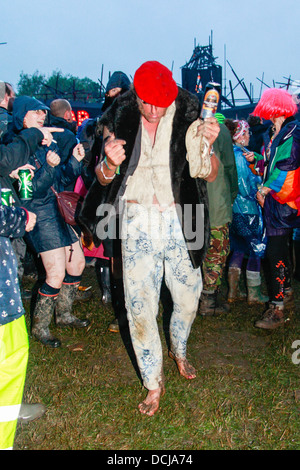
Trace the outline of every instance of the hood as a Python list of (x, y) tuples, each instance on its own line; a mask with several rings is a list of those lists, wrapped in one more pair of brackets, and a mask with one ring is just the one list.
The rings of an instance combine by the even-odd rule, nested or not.
[(45, 110), (49, 111), (49, 108), (43, 103), (35, 98), (27, 96), (21, 96), (14, 99), (13, 110), (13, 125), (16, 130), (20, 131), (23, 127), (23, 122), (26, 115), (28, 111), (41, 110)]
[(113, 73), (108, 82), (106, 88), (106, 93), (110, 90), (114, 88), (122, 88), (123, 92), (129, 90), (130, 86), (130, 81), (126, 74), (120, 71), (118, 71)]
[(77, 128), (77, 122), (75, 121), (69, 122), (65, 119), (60, 117), (53, 116), (53, 115), (49, 113), (48, 125), (51, 127), (56, 127), (64, 129), (67, 129), (74, 133), (76, 136)]

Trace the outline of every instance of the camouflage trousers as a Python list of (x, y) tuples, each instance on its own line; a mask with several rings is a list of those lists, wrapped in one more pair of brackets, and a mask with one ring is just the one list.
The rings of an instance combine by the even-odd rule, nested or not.
[(210, 244), (202, 267), (203, 275), (203, 289), (207, 291), (214, 291), (220, 286), (223, 272), (230, 249), (229, 236), (229, 225), (227, 224), (223, 226), (211, 228), (210, 235)]

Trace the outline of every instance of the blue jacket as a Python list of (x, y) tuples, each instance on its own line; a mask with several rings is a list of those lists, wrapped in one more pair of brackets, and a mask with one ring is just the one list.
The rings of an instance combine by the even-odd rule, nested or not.
[(249, 165), (243, 153), (242, 149), (235, 145), (234, 146), (234, 151), (237, 170), (238, 176), (238, 194), (233, 205), (233, 212), (235, 213), (240, 212), (248, 214), (258, 214), (259, 210), (258, 208), (258, 204), (255, 198), (257, 192), (258, 186), (263, 182), (260, 176), (256, 175), (250, 170)]

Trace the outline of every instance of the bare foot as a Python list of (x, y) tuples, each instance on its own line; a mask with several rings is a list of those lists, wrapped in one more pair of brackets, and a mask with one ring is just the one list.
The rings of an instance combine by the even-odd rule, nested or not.
[(189, 380), (194, 379), (196, 376), (196, 371), (194, 367), (188, 362), (186, 358), (180, 359), (182, 358), (176, 358), (176, 357), (170, 350), (169, 353), (169, 357), (170, 357), (175, 361), (178, 368), (180, 374), (185, 378)]
[(146, 399), (141, 403), (140, 403), (138, 407), (140, 412), (143, 414), (147, 414), (148, 416), (152, 416), (158, 411), (159, 407), (160, 397), (164, 395), (165, 389), (160, 387), (160, 388), (153, 390), (149, 390)]

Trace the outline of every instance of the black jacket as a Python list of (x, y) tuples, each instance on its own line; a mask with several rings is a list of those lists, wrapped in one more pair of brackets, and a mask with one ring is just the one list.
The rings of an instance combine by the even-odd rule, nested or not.
[(13, 180), (8, 176), (11, 172), (21, 166), (25, 165), (28, 161), (31, 154), (33, 154), (43, 139), (43, 135), (37, 128), (30, 128), (22, 131), (19, 135), (14, 137), (10, 143), (0, 145), (0, 185), (4, 188), (8, 188), (12, 190), (14, 199), (17, 205), (21, 205), (17, 194), (13, 185)]
[(64, 129), (64, 132), (54, 132), (53, 135), (54, 140), (56, 140), (59, 150), (59, 154), (61, 159), (61, 163), (65, 163), (72, 154), (73, 149), (77, 144), (76, 134), (72, 131), (73, 127), (71, 123), (62, 118), (56, 117), (50, 114), (50, 126), (59, 128)]
[[(48, 164), (46, 159), (48, 151), (52, 150), (59, 154), (59, 150), (57, 144), (53, 143), (48, 147), (41, 145), (35, 147), (27, 158), (25, 163), (29, 163), (35, 167), (34, 176), (32, 180), (33, 192), (33, 199), (21, 202), (23, 207), (37, 215), (37, 220), (34, 229), (30, 232), (26, 233), (25, 238), (32, 248), (38, 253), (69, 245), (77, 241), (77, 237), (74, 232), (64, 221), (59, 212), (57, 204), (56, 197), (52, 191), (51, 186), (58, 192), (65, 190), (67, 186), (75, 181), (80, 174), (83, 163), (77, 161), (72, 155), (65, 164), (61, 162), (58, 166), (52, 167)], [(36, 100), (30, 97), (23, 96), (15, 99), (13, 110), (13, 125), (16, 132), (20, 132), (23, 124), (24, 118), (28, 111), (42, 108), (43, 104), (36, 103)]]

